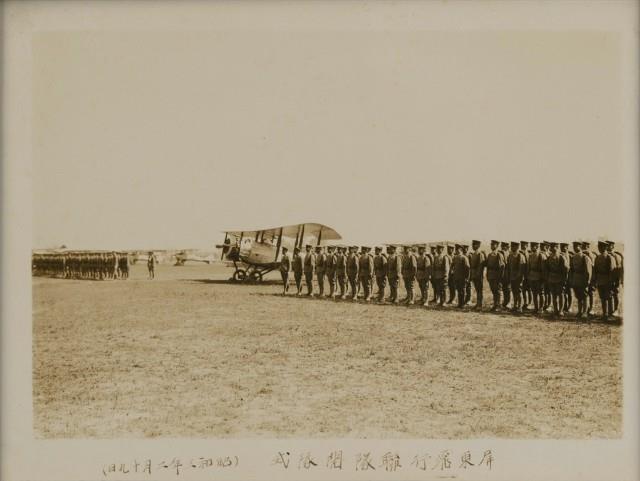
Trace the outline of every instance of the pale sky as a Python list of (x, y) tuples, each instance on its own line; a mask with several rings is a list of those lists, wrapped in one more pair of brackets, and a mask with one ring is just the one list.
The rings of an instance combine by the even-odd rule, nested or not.
[(34, 36), (33, 79), (34, 147), (33, 152), (34, 248), (64, 245), (74, 248), (158, 248), (209, 247), (222, 240), (221, 229), (248, 229), (304, 221), (329, 224), (349, 239), (378, 241), (466, 239), (527, 239), (622, 238), (622, 185), (620, 63), (619, 43), (615, 33), (591, 31), (556, 32), (390, 31), (347, 30), (282, 31), (48, 32)]

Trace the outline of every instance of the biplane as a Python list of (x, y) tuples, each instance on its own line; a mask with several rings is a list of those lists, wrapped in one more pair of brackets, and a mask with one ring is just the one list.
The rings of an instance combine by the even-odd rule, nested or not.
[(174, 254), (175, 261), (174, 266), (184, 266), (186, 262), (202, 262), (208, 264), (216, 261), (216, 257), (213, 251), (209, 251), (195, 250), (189, 249), (179, 251)]
[(232, 262), (235, 269), (231, 280), (237, 282), (261, 282), (264, 276), (279, 267), (283, 246), (292, 252), (295, 247), (301, 248), (308, 244), (317, 246), (330, 241), (342, 239), (341, 235), (334, 229), (325, 225), (316, 223), (304, 223), (256, 230), (240, 230), (224, 231), (225, 235), (224, 243), (215, 246), (222, 249), (221, 259)]

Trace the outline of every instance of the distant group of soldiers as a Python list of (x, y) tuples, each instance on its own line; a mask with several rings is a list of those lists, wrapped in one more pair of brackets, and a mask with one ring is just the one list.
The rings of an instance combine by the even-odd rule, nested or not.
[[(601, 300), (603, 320), (609, 320), (619, 309), (619, 292), (623, 282), (623, 256), (612, 241), (598, 241), (598, 254), (591, 251), (589, 242), (575, 241), (571, 252), (568, 243), (527, 241), (513, 242), (491, 241), (491, 250), (487, 254), (481, 249), (482, 241), (474, 240), (471, 245), (443, 243), (403, 246), (401, 254), (395, 245), (386, 246), (386, 254), (379, 245), (372, 254), (369, 246), (331, 246), (326, 247), (306, 245), (304, 256), (296, 246), (292, 259), (284, 247), (280, 268), (283, 284), (283, 296), (289, 292), (289, 273), (293, 273), (298, 296), (302, 295), (303, 277), (307, 288), (307, 296), (315, 296), (314, 279), (318, 287), (317, 296), (325, 297), (325, 279), (328, 285), (327, 298), (356, 300), (361, 296), (365, 302), (370, 302), (374, 295), (374, 281), (377, 288), (376, 301), (383, 302), (428, 305), (432, 303), (439, 307), (453, 304), (457, 296), (457, 307), (463, 308), (471, 303), (472, 287), (475, 292), (475, 304), (472, 309), (482, 310), (484, 279), (488, 282), (493, 298), (492, 311), (507, 310), (517, 314), (530, 310), (536, 314), (552, 311), (554, 316), (561, 317), (570, 312), (575, 296), (578, 319), (592, 316), (594, 296), (596, 289)], [(407, 297), (401, 301), (398, 294), (398, 286), (402, 278)], [(421, 297), (416, 301), (415, 284), (417, 284)], [(433, 299), (429, 299), (430, 285), (433, 291)], [(389, 288), (389, 297), (385, 298), (387, 284)]]
[(45, 276), (72, 279), (103, 280), (108, 279), (127, 279), (129, 275), (129, 259), (127, 253), (119, 252), (67, 252), (63, 253), (37, 253), (32, 255), (32, 273), (36, 276)]

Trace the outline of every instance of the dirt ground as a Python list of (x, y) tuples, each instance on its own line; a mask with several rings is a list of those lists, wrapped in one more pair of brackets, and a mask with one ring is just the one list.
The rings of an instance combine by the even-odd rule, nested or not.
[(220, 266), (188, 265), (182, 267), (158, 266), (155, 281), (146, 281), (146, 267), (135, 265), (128, 281), (85, 281), (33, 278), (33, 362), (34, 431), (40, 438), (247, 437), (462, 438), (612, 438), (621, 437), (622, 405), (621, 326), (520, 316), (360, 304), (279, 296), (282, 287), (269, 281), (263, 285), (242, 286), (225, 283), (231, 271)]

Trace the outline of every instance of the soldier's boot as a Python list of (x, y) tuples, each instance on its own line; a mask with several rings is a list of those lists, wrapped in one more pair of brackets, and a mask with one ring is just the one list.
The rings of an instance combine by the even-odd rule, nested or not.
[(613, 295), (612, 300), (613, 301), (612, 308), (613, 309), (611, 313), (612, 314), (616, 313), (618, 311), (619, 307), (619, 297), (617, 293)]
[(570, 292), (567, 292), (565, 295), (564, 312), (569, 312), (572, 305), (572, 296)]
[(537, 314), (538, 312), (539, 314), (539, 299), (537, 295), (535, 293), (533, 296), (533, 300), (534, 308), (533, 312)]

